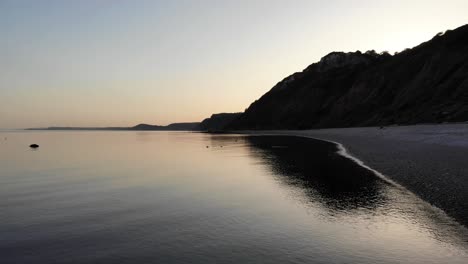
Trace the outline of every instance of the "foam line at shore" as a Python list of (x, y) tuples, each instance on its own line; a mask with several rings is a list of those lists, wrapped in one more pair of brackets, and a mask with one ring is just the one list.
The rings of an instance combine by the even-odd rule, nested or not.
[(405, 187), (392, 180), (383, 174), (367, 165), (361, 160), (350, 154), (344, 146), (343, 144), (334, 141), (319, 139), (311, 137), (305, 137), (307, 138), (311, 138), (335, 144), (338, 148), (338, 149), (337, 153), (340, 155), (353, 161), (360, 166), (374, 173), (375, 175), (383, 180), (388, 183), (396, 187), (401, 188), (407, 190)]
[(331, 143), (337, 146), (338, 149), (336, 153), (346, 158), (351, 160), (357, 164), (358, 165), (370, 171), (376, 175), (378, 177), (387, 183), (404, 190), (409, 191), (408, 189), (403, 186), (392, 180), (388, 177), (376, 170), (372, 168), (367, 165), (361, 160), (354, 156), (350, 154), (343, 144), (339, 143), (339, 142), (312, 137), (307, 135), (285, 134), (254, 134), (252, 135), (261, 136), (289, 136), (306, 138), (313, 139), (326, 142)]

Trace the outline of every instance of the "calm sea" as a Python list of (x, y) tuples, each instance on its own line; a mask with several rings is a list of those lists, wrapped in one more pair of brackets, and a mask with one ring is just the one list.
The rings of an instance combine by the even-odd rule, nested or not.
[[(0, 263), (308, 263), (468, 263), (468, 231), (441, 212), (404, 189), (387, 182), (336, 153), (336, 147), (330, 143), (294, 137), (256, 137), (174, 132), (50, 131), (0, 131)], [(28, 147), (34, 142), (41, 147), (35, 151)]]

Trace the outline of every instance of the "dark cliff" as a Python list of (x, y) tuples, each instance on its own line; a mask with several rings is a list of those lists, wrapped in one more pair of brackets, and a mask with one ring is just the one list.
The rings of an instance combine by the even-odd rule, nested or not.
[(214, 114), (210, 117), (203, 120), (198, 127), (199, 130), (206, 131), (218, 131), (223, 130), (226, 126), (227, 125), (240, 116), (243, 113), (217, 113), (219, 114)]
[(262, 97), (250, 105), (246, 111), (227, 126), (228, 129), (302, 129), (311, 128), (360, 126), (464, 121), (468, 121), (468, 24), (457, 29), (438, 34), (431, 40), (392, 56), (386, 53), (378, 54), (372, 51), (364, 53), (358, 52), (350, 53), (334, 52), (322, 58), (320, 62), (312, 64), (303, 71), (292, 74), (280, 82)]

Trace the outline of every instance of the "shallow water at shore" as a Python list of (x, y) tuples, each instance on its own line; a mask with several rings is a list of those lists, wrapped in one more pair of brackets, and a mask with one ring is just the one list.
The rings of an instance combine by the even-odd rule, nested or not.
[[(403, 188), (391, 184), (336, 153), (337, 148), (334, 144), (296, 137), (265, 137), (172, 132), (102, 132), (17, 131), (0, 133), (0, 257), (4, 263), (243, 263), (466, 263), (468, 259), (468, 232), (465, 228)], [(36, 150), (29, 149), (31, 142), (41, 146)]]

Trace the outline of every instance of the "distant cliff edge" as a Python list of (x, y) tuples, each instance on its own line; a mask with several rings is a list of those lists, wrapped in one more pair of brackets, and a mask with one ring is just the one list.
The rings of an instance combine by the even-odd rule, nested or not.
[(242, 113), (217, 113), (219, 114), (214, 114), (210, 117), (205, 119), (199, 124), (198, 129), (202, 131), (207, 131), (214, 132), (223, 130), (226, 126), (232, 122), (237, 118), (241, 116)]

